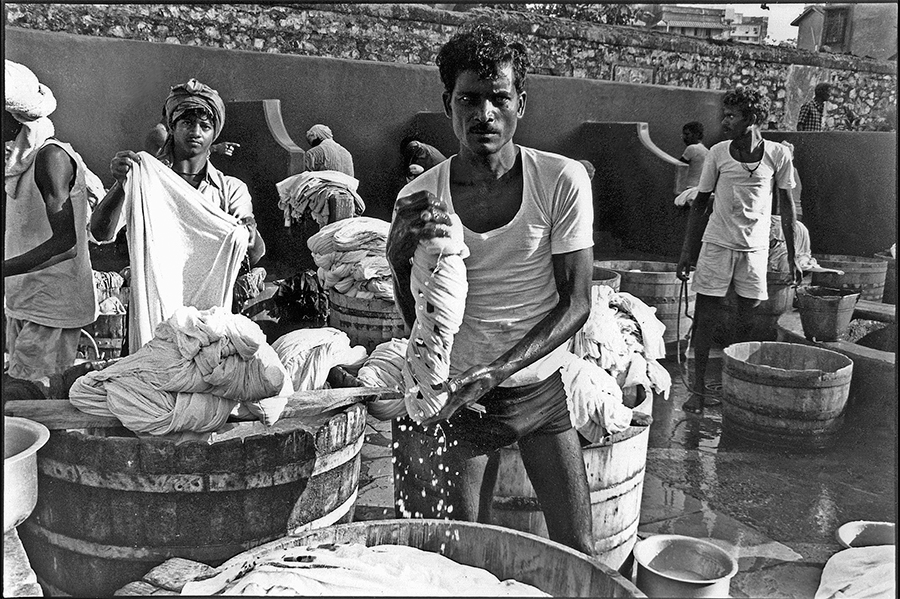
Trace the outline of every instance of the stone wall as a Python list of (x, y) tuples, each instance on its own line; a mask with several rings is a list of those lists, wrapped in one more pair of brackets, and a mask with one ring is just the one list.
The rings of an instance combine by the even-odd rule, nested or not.
[(771, 129), (793, 129), (800, 103), (809, 98), (814, 84), (827, 79), (837, 86), (832, 100), (837, 106), (827, 117), (828, 128), (843, 128), (843, 107), (850, 107), (859, 117), (857, 130), (895, 129), (896, 123), (896, 63), (768, 46), (710, 42), (634, 28), (607, 26), (481, 7), (459, 12), (412, 4), (186, 4), (102, 5), (80, 4), (8, 4), (4, 5), (7, 26), (86, 35), (263, 52), (432, 65), (437, 48), (461, 26), (489, 19), (516, 35), (531, 48), (536, 74), (717, 90), (729, 89), (738, 84), (760, 86), (772, 99)]

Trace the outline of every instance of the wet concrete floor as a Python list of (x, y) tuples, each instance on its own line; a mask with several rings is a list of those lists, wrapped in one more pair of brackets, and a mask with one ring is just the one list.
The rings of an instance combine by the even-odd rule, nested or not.
[[(639, 538), (671, 532), (714, 541), (739, 559), (739, 572), (731, 582), (732, 597), (760, 597), (813, 598), (826, 560), (841, 549), (833, 536), (837, 527), (850, 520), (897, 521), (897, 422), (870, 408), (872, 398), (851, 398), (842, 428), (822, 450), (775, 449), (723, 435), (721, 407), (706, 408), (701, 416), (680, 409), (687, 398), (689, 359), (663, 361), (673, 378), (673, 387), (669, 400), (655, 400), (645, 472)], [(380, 422), (370, 417), (363, 455), (355, 520), (390, 518), (394, 516), (389, 422)], [(714, 350), (707, 387), (714, 393), (720, 388), (721, 353)], [(896, 401), (896, 390), (886, 390), (889, 400)]]

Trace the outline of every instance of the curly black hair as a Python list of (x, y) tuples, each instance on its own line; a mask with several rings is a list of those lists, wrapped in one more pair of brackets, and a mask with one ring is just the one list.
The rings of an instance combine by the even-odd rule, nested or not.
[(762, 126), (767, 122), (770, 106), (770, 102), (768, 97), (762, 94), (757, 90), (745, 87), (739, 87), (735, 89), (727, 92), (723, 98), (723, 105), (737, 108), (745, 118), (756, 116), (755, 124)]
[(698, 121), (692, 121), (685, 124), (682, 129), (690, 132), (697, 136), (697, 139), (702, 139), (704, 135), (704, 128), (702, 123)]
[(507, 65), (512, 65), (514, 76), (514, 85), (517, 92), (522, 92), (525, 86), (527, 71), (530, 66), (526, 48), (521, 43), (509, 40), (491, 26), (486, 24), (479, 24), (470, 30), (458, 33), (442, 46), (436, 59), (441, 79), (447, 92), (452, 92), (460, 72), (473, 69), (482, 79), (496, 79), (501, 69)]

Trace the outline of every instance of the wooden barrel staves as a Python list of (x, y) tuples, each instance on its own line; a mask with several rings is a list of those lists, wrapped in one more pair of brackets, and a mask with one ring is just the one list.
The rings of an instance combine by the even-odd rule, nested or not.
[(795, 288), (789, 274), (769, 271), (767, 275), (767, 289), (768, 299), (760, 303), (753, 313), (755, 340), (769, 340), (774, 341), (777, 337), (777, 321), (780, 316), (793, 308), (795, 294)]
[(875, 254), (875, 258), (887, 262), (887, 267), (886, 271), (883, 295), (883, 303), (897, 304), (897, 278), (896, 261), (895, 257), (891, 256), (890, 251), (880, 252)]
[(839, 289), (856, 289), (860, 294), (860, 299), (870, 301), (881, 302), (883, 298), (888, 264), (884, 259), (844, 255), (814, 255), (820, 266), (844, 271), (844, 274), (814, 272), (812, 280), (814, 285)]
[[(356, 498), (366, 412), (364, 405), (354, 404), (333, 416), (315, 430), (296, 419), (282, 419), (265, 433), (244, 437), (239, 434), (218, 442), (184, 442), (133, 437), (127, 429), (104, 429), (108, 437), (92, 431), (55, 431), (38, 456), (39, 498), (32, 516), (18, 529), (33, 568), (46, 592), (52, 595), (107, 596), (171, 557), (182, 557), (215, 566), (248, 549), (292, 533), (351, 520)], [(238, 430), (260, 424), (248, 422), (238, 425)]]
[[(610, 568), (619, 569), (629, 557), (637, 534), (650, 427), (630, 427), (602, 442), (583, 447), (583, 456), (589, 485), (595, 549), (598, 560)], [(439, 438), (423, 433), (419, 427), (410, 427), (408, 418), (393, 421), (393, 449), (395, 504), (398, 517), (413, 518), (448, 516), (447, 479), (442, 468), (437, 465), (442, 449)], [(524, 467), (518, 446), (512, 445), (500, 450), (496, 482), (492, 494), (489, 523), (547, 537), (547, 528), (542, 511)], [(652, 409), (652, 395), (637, 409), (649, 413)]]
[(592, 285), (605, 285), (613, 289), (613, 291), (620, 291), (621, 276), (617, 272), (603, 267), (600, 261), (595, 261), (593, 266)]
[(770, 445), (797, 447), (820, 447), (827, 443), (830, 436), (840, 428), (848, 397), (853, 367), (852, 360), (840, 353), (808, 345), (774, 342), (748, 342), (733, 344), (725, 349), (722, 374), (723, 408), (723, 427), (726, 432)]
[(408, 336), (408, 330), (394, 302), (376, 298), (370, 299), (361, 299), (347, 296), (332, 289), (328, 292), (330, 308), (328, 321), (330, 326), (345, 332), (353, 345), (362, 345), (370, 352), (379, 344), (394, 338), (402, 338)]
[(691, 320), (685, 313), (693, 315), (696, 295), (690, 288), (689, 282), (685, 287), (685, 296), (682, 300), (686, 305), (680, 305), (679, 298), (682, 288), (682, 282), (677, 277), (677, 264), (665, 262), (611, 260), (611, 261), (594, 261), (594, 268), (605, 268), (616, 272), (621, 276), (620, 290), (634, 295), (648, 305), (656, 308), (656, 316), (666, 327), (663, 337), (668, 355), (676, 354), (676, 342), (687, 338), (691, 325)]

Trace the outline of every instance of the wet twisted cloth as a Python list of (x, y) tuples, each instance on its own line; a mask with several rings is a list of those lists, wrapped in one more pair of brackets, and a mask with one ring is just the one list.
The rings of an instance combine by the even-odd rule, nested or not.
[(367, 350), (362, 346), (352, 346), (348, 334), (332, 327), (319, 327), (321, 328), (300, 329), (287, 333), (273, 342), (272, 346), (290, 376), (294, 391), (321, 389), (326, 387), (326, 381), (330, 370), (336, 366), (345, 366), (352, 367), (362, 365), (367, 356)]
[[(408, 339), (402, 338), (394, 338), (375, 347), (358, 372), (357, 377), (365, 386), (394, 388), (401, 392), (406, 390), (403, 375), (403, 369), (407, 352)], [(402, 396), (396, 399), (384, 399), (371, 401), (367, 404), (368, 412), (379, 420), (389, 420), (407, 415), (404, 398)]]
[(157, 436), (181, 433), (208, 433), (220, 428), (240, 403), (255, 402), (276, 396), (286, 397), (293, 392), (291, 380), (274, 349), (266, 343), (265, 336), (257, 324), (243, 316), (232, 314), (219, 306), (203, 312), (192, 307), (180, 307), (171, 317), (157, 325), (154, 337), (138, 351), (102, 370), (91, 372), (76, 380), (69, 392), (70, 402), (78, 409), (89, 414), (118, 418), (124, 426), (135, 432)]
[(230, 310), (234, 285), (249, 244), (249, 232), (235, 217), (209, 202), (195, 189), (150, 154), (140, 151), (140, 159), (126, 178), (124, 212), (129, 233), (128, 240), (131, 263), (129, 345), (134, 351), (152, 338), (156, 327), (182, 306), (192, 306), (202, 311), (218, 305)]
[(435, 238), (419, 242), (413, 256), (410, 287), (415, 303), (415, 319), (410, 334), (406, 355), (406, 366), (403, 370), (405, 389), (405, 403), (408, 414), (418, 423), (439, 413), (446, 403), (449, 393), (444, 384), (450, 377), (450, 357), (454, 337), (463, 321), (468, 286), (464, 259), (470, 254), (463, 240), (462, 224), (457, 214), (450, 214), (450, 236), (446, 238)]
[(369, 548), (357, 542), (285, 548), (256, 558), (250, 563), (240, 562), (228, 567), (215, 576), (205, 580), (186, 583), (181, 595), (203, 596), (210, 595), (362, 596), (550, 596), (538, 588), (512, 579), (502, 581), (485, 569), (461, 564), (440, 554), (402, 545), (375, 545)]

